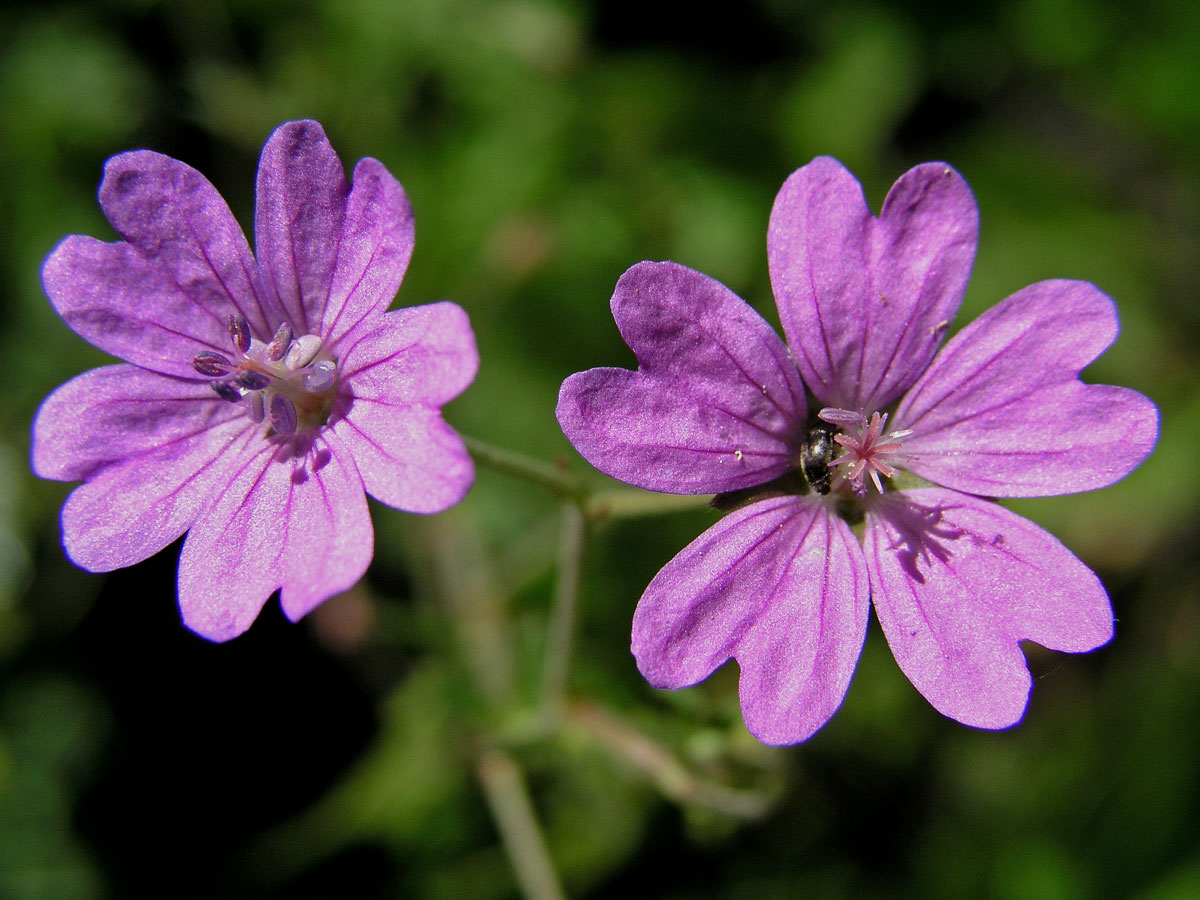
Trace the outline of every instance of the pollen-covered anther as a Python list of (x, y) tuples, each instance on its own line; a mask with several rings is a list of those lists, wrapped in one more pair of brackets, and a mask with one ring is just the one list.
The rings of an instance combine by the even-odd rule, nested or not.
[(228, 355), (211, 350), (201, 350), (192, 358), (192, 369), (211, 379), (212, 390), (225, 401), (242, 404), (246, 415), (255, 423), (268, 422), (277, 435), (291, 435), (324, 425), (333, 407), (332, 394), (338, 382), (338, 363), (327, 355), (322, 337), (313, 333), (296, 337), (289, 323), (280, 324), (268, 343), (254, 337), (246, 320), (238, 315), (231, 315), (226, 322), (232, 348)]
[(262, 390), (271, 385), (271, 378), (263, 373), (247, 369), (241, 371), (235, 376), (234, 381), (237, 385), (247, 390), (254, 391)]
[(293, 333), (290, 325), (284, 321), (278, 328), (266, 349), (266, 355), (272, 361), (282, 360), (291, 345)]
[(843, 465), (847, 467), (842, 476), (856, 494), (865, 496), (867, 475), (881, 494), (885, 491), (882, 478), (893, 478), (898, 473), (887, 461), (903, 448), (902, 438), (910, 434), (912, 430), (900, 430), (883, 434), (889, 415), (873, 412), (869, 420), (861, 413), (845, 409), (828, 408), (820, 411), (817, 416), (824, 421), (837, 425), (848, 430), (833, 437), (845, 452), (831, 462), (831, 466)]
[(249, 325), (246, 319), (240, 315), (230, 315), (228, 319), (228, 329), (232, 344), (239, 353), (245, 354), (251, 348), (251, 335)]
[(267, 415), (273, 429), (279, 434), (288, 435), (294, 434), (297, 428), (298, 420), (296, 406), (290, 399), (280, 394), (271, 397)]
[(203, 375), (217, 377), (229, 374), (236, 366), (230, 359), (219, 353), (212, 351), (201, 351), (192, 359), (192, 365), (196, 372)]
[(222, 399), (228, 402), (234, 403), (239, 402), (243, 399), (243, 396), (237, 388), (229, 382), (217, 380), (212, 382), (211, 386), (216, 394)]

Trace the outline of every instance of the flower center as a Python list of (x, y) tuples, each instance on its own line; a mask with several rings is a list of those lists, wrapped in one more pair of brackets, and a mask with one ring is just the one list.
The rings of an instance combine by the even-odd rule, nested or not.
[(888, 460), (899, 454), (903, 446), (901, 439), (912, 433), (909, 429), (883, 434), (889, 414), (872, 413), (869, 419), (862, 413), (838, 408), (824, 408), (818, 414), (818, 419), (843, 429), (832, 438), (843, 449), (843, 453), (829, 463), (830, 467), (843, 466), (838, 476), (860, 497), (867, 496), (866, 479), (868, 475), (879, 492), (884, 493), (882, 478), (893, 478), (897, 473)]
[(247, 320), (237, 315), (230, 317), (228, 326), (233, 350), (232, 358), (213, 351), (202, 351), (193, 358), (192, 366), (200, 374), (213, 377), (212, 386), (217, 395), (228, 402), (244, 404), (246, 415), (256, 422), (268, 421), (277, 434), (290, 435), (307, 428), (319, 427), (327, 421), (332, 407), (333, 390), (337, 382), (337, 363), (325, 353), (320, 336), (309, 334), (293, 339), (292, 329), (287, 323), (281, 324), (268, 344), (252, 338)]

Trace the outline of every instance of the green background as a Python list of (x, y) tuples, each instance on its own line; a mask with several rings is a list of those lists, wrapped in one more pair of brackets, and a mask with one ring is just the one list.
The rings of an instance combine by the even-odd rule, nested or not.
[[(1200, 291), (1200, 7), (1168, 1), (1024, 0), (951, 9), (941, 4), (727, 3), (716, 16), (684, 3), (440, 0), (196, 0), (18, 3), (0, 34), (0, 344), (12, 393), (0, 409), (0, 898), (250, 897), (513, 898), (518, 891), (475, 774), (490, 745), (519, 761), (567, 893), (580, 898), (986, 898), (1186, 900), (1200, 896), (1200, 572), (1197, 568), (1198, 306)], [(320, 119), (345, 163), (374, 155), (407, 187), (419, 238), (398, 305), (453, 299), (470, 313), (483, 360), (477, 383), (445, 413), (465, 433), (587, 475), (552, 416), (561, 379), (584, 367), (633, 364), (609, 316), (608, 299), (620, 272), (641, 259), (672, 259), (718, 278), (775, 322), (765, 257), (766, 216), (787, 174), (820, 153), (838, 157), (860, 177), (874, 209), (900, 172), (927, 159), (953, 163), (977, 192), (983, 232), (959, 326), (1023, 285), (1049, 277), (1090, 279), (1118, 301), (1123, 334), (1085, 377), (1140, 389), (1164, 415), (1158, 451), (1120, 485), (1091, 495), (1011, 504), (1053, 531), (1106, 581), (1117, 613), (1117, 640), (1078, 658), (1026, 647), (1037, 682), (1026, 721), (1005, 733), (974, 731), (939, 717), (902, 678), (875, 624), (843, 710), (805, 746), (765, 749), (743, 731), (731, 666), (697, 689), (663, 695), (642, 683), (627, 649), (630, 618), (640, 592), (659, 567), (715, 518), (703, 510), (599, 523), (587, 548), (568, 714), (560, 728), (530, 732), (555, 569), (558, 504), (540, 489), (484, 469), (461, 507), (429, 520), (373, 505), (378, 550), (364, 583), (296, 627), (285, 623), (273, 599), (248, 635), (217, 647), (181, 627), (173, 599), (177, 546), (136, 568), (101, 577), (74, 569), (59, 549), (57, 512), (69, 488), (28, 473), (29, 421), (49, 390), (104, 358), (59, 322), (39, 288), (40, 261), (69, 232), (113, 238), (94, 200), (103, 160), (122, 150), (150, 147), (199, 167), (249, 225), (257, 151), (276, 124), (300, 116)]]

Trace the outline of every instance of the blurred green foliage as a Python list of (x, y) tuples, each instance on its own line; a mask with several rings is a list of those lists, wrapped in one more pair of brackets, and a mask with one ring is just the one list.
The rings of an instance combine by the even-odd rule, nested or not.
[[(703, 14), (694, 5), (554, 0), (103, 0), (17, 4), (0, 35), (0, 348), (17, 378), (0, 418), (0, 896), (31, 898), (314, 896), (387, 896), (511, 898), (517, 889), (476, 778), (481, 745), (494, 740), (519, 758), (559, 872), (573, 897), (1189, 899), (1200, 895), (1200, 581), (1197, 543), (1200, 281), (1200, 7), (1166, 1), (1026, 0), (947, 7), (929, 2), (828, 4), (759, 0)], [(173, 558), (108, 577), (77, 573), (58, 550), (57, 511), (68, 487), (38, 482), (24, 470), (30, 419), (45, 393), (103, 358), (60, 324), (39, 289), (40, 260), (68, 232), (113, 237), (94, 200), (104, 158), (146, 146), (199, 167), (250, 225), (255, 154), (273, 127), (297, 116), (322, 120), (344, 162), (375, 155), (406, 185), (416, 212), (419, 241), (398, 304), (454, 299), (470, 312), (483, 360), (477, 383), (446, 414), (464, 433), (587, 473), (553, 420), (558, 384), (580, 368), (632, 364), (606, 304), (619, 273), (641, 259), (674, 259), (718, 278), (773, 318), (765, 255), (766, 215), (784, 177), (818, 153), (838, 156), (859, 175), (876, 209), (891, 181), (913, 163), (944, 158), (964, 173), (980, 200), (983, 239), (959, 326), (1013, 291), (1048, 276), (1090, 279), (1118, 299), (1124, 333), (1087, 376), (1143, 390), (1164, 413), (1159, 451), (1124, 483), (1092, 495), (1012, 504), (1053, 531), (1107, 581), (1119, 620), (1113, 645), (1081, 659), (1027, 648), (1037, 683), (1027, 721), (1008, 733), (975, 732), (940, 719), (900, 676), (875, 626), (844, 708), (818, 737), (796, 749), (761, 748), (742, 729), (731, 666), (697, 689), (661, 695), (641, 683), (628, 652), (629, 617), (656, 570), (714, 518), (704, 510), (600, 524), (589, 547), (565, 725), (545, 732), (525, 717), (537, 693), (556, 551), (557, 503), (534, 488), (485, 470), (463, 506), (431, 521), (376, 507), (377, 557), (363, 585), (295, 628), (279, 626), (273, 604), (237, 650), (206, 646), (171, 618)], [(371, 711), (360, 733), (330, 717), (343, 701)], [(289, 704), (267, 735), (246, 725), (284, 694)]]

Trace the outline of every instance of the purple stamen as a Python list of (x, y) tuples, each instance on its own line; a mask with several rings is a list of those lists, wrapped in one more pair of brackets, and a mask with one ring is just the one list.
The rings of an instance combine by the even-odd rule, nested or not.
[(277, 394), (270, 399), (269, 418), (272, 426), (277, 433), (288, 435), (295, 433), (297, 425), (297, 411), (292, 401), (283, 395)]
[(226, 381), (213, 381), (211, 384), (213, 390), (220, 398), (228, 402), (240, 402), (242, 399), (242, 395), (233, 385)]
[(244, 354), (251, 348), (251, 338), (248, 321), (240, 315), (230, 315), (228, 321), (228, 329), (233, 345), (239, 352)]
[(283, 358), (287, 351), (292, 341), (292, 330), (289, 324), (285, 322), (278, 327), (271, 341), (267, 346), (266, 351), (268, 358), (273, 361), (277, 361)]
[(261, 423), (265, 417), (265, 406), (262, 392), (255, 392), (250, 394), (246, 397), (247, 403), (247, 414), (255, 423)]
[(200, 374), (208, 376), (222, 376), (227, 374), (235, 368), (233, 362), (223, 355), (212, 351), (202, 351), (193, 358), (192, 363), (193, 368)]
[(306, 390), (312, 393), (321, 393), (331, 388), (336, 381), (336, 364), (331, 361), (326, 360), (316, 363), (303, 377), (303, 383)]
[(233, 379), (238, 385), (248, 390), (255, 391), (262, 390), (268, 387), (271, 383), (270, 377), (261, 373), (250, 370), (243, 370)]
[(818, 414), (818, 418), (828, 423), (846, 427), (852, 427), (861, 425), (867, 421), (864, 413), (838, 408), (822, 408)]

